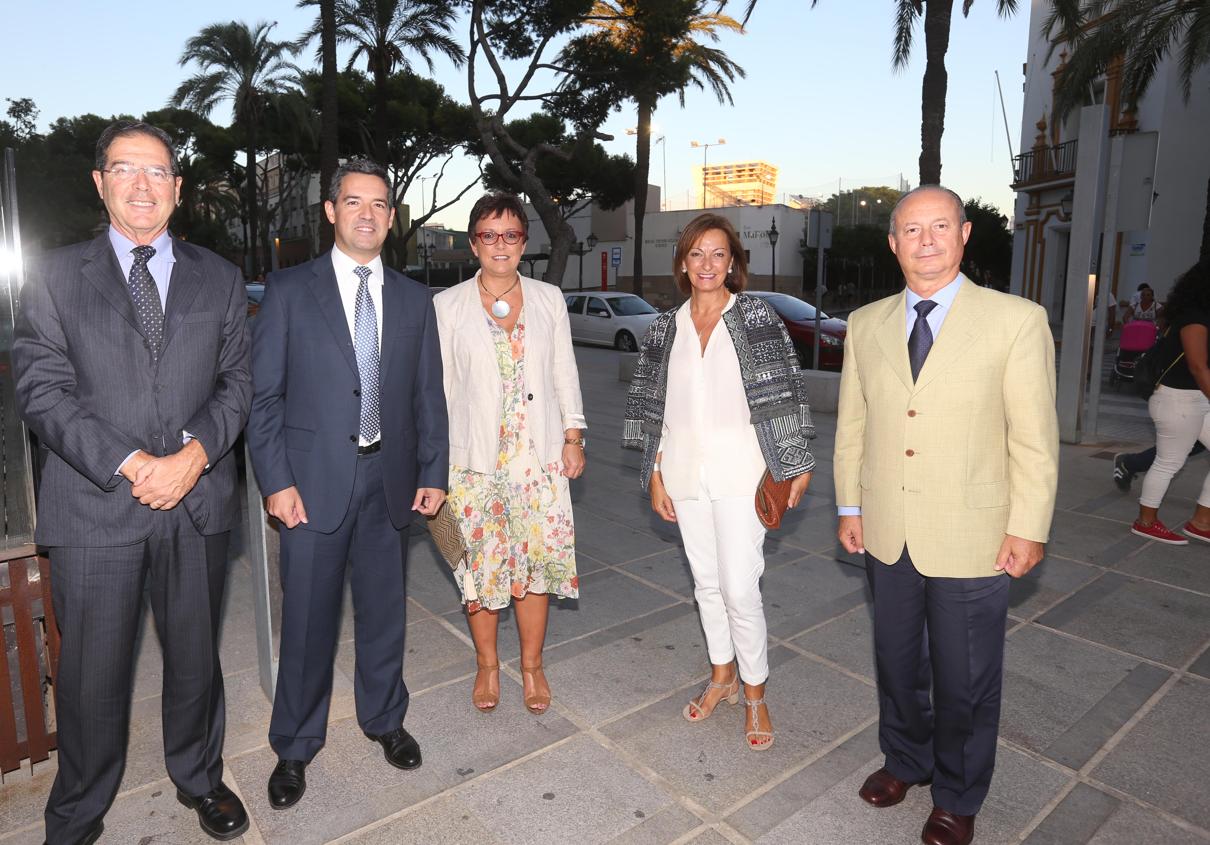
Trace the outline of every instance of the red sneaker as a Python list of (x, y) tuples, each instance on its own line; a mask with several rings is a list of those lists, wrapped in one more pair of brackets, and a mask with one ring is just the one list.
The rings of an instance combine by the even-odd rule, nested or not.
[(1191, 522), (1187, 522), (1183, 528), (1183, 532), (1186, 536), (1200, 540), (1204, 542), (1210, 543), (1210, 531), (1206, 531), (1198, 528)]
[(1168, 529), (1160, 520), (1158, 519), (1146, 526), (1137, 520), (1132, 524), (1131, 533), (1162, 543), (1173, 545), (1188, 545), (1188, 540)]

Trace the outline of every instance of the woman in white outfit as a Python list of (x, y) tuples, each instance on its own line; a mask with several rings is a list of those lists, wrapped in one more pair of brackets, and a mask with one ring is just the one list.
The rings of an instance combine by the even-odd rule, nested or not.
[(707, 719), (722, 700), (736, 704), (742, 679), (746, 704), (745, 736), (750, 750), (768, 750), (774, 735), (763, 693), (768, 675), (767, 634), (759, 583), (764, 568), (763, 545), (765, 530), (755, 514), (754, 493), (766, 467), (778, 481), (791, 478), (790, 507), (797, 505), (806, 490), (814, 463), (806, 441), (814, 436), (797, 356), (782, 322), (762, 300), (741, 294), (747, 282), (745, 252), (732, 224), (720, 215), (704, 214), (691, 221), (681, 234), (674, 256), (674, 275), (687, 303), (656, 318), (645, 337), (628, 402), (623, 445), (645, 451), (640, 483), (649, 490), (653, 508), (663, 519), (678, 524), (695, 583), (695, 593), (712, 667), (711, 682), (683, 711), (689, 722)]

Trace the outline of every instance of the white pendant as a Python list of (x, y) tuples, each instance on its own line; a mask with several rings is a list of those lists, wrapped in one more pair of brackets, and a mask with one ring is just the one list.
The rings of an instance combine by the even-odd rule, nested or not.
[(499, 319), (507, 317), (511, 310), (510, 305), (505, 301), (496, 299), (491, 307), (491, 311), (494, 316)]

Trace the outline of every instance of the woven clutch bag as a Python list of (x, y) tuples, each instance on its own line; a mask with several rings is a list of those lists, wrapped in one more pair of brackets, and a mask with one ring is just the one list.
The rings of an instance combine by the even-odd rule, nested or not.
[(426, 518), (427, 525), (431, 535), (441, 555), (452, 570), (456, 568), (460, 562), (464, 560), (467, 554), (467, 548), (457, 520), (447, 501), (443, 502), (436, 515)]

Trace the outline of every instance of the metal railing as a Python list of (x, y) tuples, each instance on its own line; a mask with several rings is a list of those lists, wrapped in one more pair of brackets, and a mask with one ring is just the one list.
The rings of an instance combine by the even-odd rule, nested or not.
[(1030, 151), (1014, 157), (1015, 185), (1029, 184), (1074, 175), (1076, 167), (1077, 140), (1071, 140), (1058, 145)]

